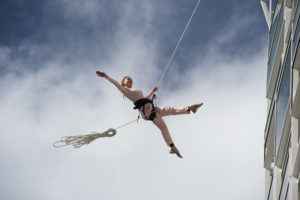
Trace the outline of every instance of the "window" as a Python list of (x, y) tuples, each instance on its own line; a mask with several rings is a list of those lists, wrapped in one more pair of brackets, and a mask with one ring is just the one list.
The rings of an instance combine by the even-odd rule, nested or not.
[[(298, 131), (298, 141), (300, 144), (300, 131)], [(297, 122), (298, 120), (298, 127), (300, 127), (300, 120), (298, 118)], [(300, 174), (299, 175), (300, 177)], [(299, 189), (299, 191), (300, 191), (300, 190)]]
[(286, 195), (285, 200), (289, 200), (289, 186), (288, 184), (287, 191)]
[[(300, 197), (300, 181), (298, 184), (298, 197)], [(300, 174), (299, 175), (300, 177)]]
[(294, 4), (293, 7), (294, 9), (296, 7), (299, 0), (294, 0), (293, 3)]
[(271, 183), (269, 191), (268, 200), (273, 200), (273, 176), (271, 182)]
[(270, 49), (274, 36), (274, 31), (275, 33), (277, 23), (279, 18), (279, 14), (278, 14), (274, 17), (276, 18), (272, 21), (271, 28), (269, 34), (269, 42), (268, 44)]
[(285, 167), (283, 180), (281, 188), (280, 196), (279, 200), (285, 200), (286, 198), (287, 195), (288, 197), (288, 191), (289, 183), (288, 181), (289, 177), (288, 173), (289, 175), (289, 160), (287, 157), (287, 160), (286, 167)]
[[(296, 30), (295, 31), (293, 41), (293, 56), (295, 56), (296, 50), (297, 45), (299, 40), (300, 26), (300, 25), (298, 22), (297, 27), (295, 27)], [(299, 21), (299, 17), (298, 20)], [(300, 9), (300, 6), (299, 7)]]
[[(269, 56), (267, 70), (267, 83), (268, 85), (269, 81), (273, 66), (274, 65), (275, 55), (276, 54), (279, 41), (280, 38), (279, 37), (282, 29), (283, 19), (283, 6), (282, 6), (278, 15), (278, 20), (274, 21), (276, 23), (272, 25), (270, 33), (269, 32), (269, 37), (271, 41), (269, 41)], [(272, 30), (273, 28), (276, 30)], [(273, 33), (274, 35), (274, 36), (272, 35)]]
[(281, 84), (279, 89), (277, 102), (276, 105), (276, 121), (275, 140), (276, 151), (277, 153), (280, 138), (281, 136), (285, 118), (286, 114), (287, 106), (289, 101), (290, 93), (290, 78), (291, 58), (291, 51), (289, 48), (288, 53), (288, 55), (287, 55), (283, 71), (282, 79), (280, 84)]
[(278, 0), (272, 0), (272, 11), (275, 11)]
[[(264, 163), (266, 168), (271, 169), (272, 167), (272, 162), (276, 161), (275, 160), (275, 126), (276, 120), (275, 105), (275, 101), (271, 101), (273, 102), (270, 109), (267, 123), (265, 129), (265, 134), (264, 153)], [(273, 99), (275, 99), (274, 97)]]
[(299, 1), (298, 0), (295, 6), (295, 11), (293, 23), (294, 36), (293, 39), (293, 58), (295, 55), (296, 47), (298, 42), (300, 29), (299, 19), (300, 9)]

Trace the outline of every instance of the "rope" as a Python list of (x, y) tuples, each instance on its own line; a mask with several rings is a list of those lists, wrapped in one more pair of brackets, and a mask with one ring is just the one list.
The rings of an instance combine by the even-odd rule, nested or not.
[(140, 117), (140, 115), (136, 118), (138, 119), (135, 119), (118, 127), (117, 126), (116, 130), (124, 127), (136, 121), (137, 123)]
[(166, 73), (173, 58), (178, 48), (178, 47), (180, 44), (187, 29), (196, 11), (200, 2), (200, 0), (198, 0), (198, 1), (193, 11), (191, 16), (188, 21), (182, 34), (181, 35), (180, 39), (179, 39), (175, 48), (166, 66), (161, 78), (158, 83), (157, 86), (159, 86)]
[(122, 125), (116, 128), (115, 129), (111, 128), (106, 131), (101, 133), (93, 132), (91, 134), (72, 136), (64, 136), (60, 139), (62, 140), (57, 141), (52, 145), (57, 148), (59, 147), (63, 147), (69, 145), (73, 145), (74, 148), (79, 148), (84, 145), (88, 144), (98, 138), (103, 137), (111, 137), (115, 135), (117, 131), (117, 129), (119, 129), (128, 125), (136, 121), (138, 121), (139, 117), (138, 115), (138, 118)]
[[(61, 147), (69, 145), (73, 145), (74, 148), (78, 148), (86, 144), (88, 144), (96, 139), (100, 137), (111, 137), (115, 135), (116, 134), (116, 130), (111, 128), (106, 131), (102, 133), (93, 132), (90, 134), (85, 135), (69, 136), (65, 136), (61, 138), (62, 139), (58, 141), (53, 144), (54, 147)], [(58, 143), (63, 143), (65, 144), (58, 145)]]
[[(79, 148), (84, 145), (88, 144), (98, 138), (103, 137), (111, 137), (115, 135), (118, 129), (122, 128), (134, 122), (139, 120), (140, 116), (139, 114), (138, 118), (128, 122), (116, 128), (115, 129), (111, 128), (106, 131), (101, 133), (93, 132), (90, 134), (85, 135), (69, 136), (65, 136), (61, 138), (62, 139), (58, 141), (53, 144), (54, 147), (61, 147), (69, 145), (73, 145), (74, 148)], [(174, 50), (166, 66), (161, 78), (158, 83), (157, 86), (159, 86), (166, 73), (175, 54), (181, 42), (190, 23), (197, 9), (200, 2), (200, 0), (198, 0), (198, 1), (185, 27), (183, 32), (180, 37)], [(59, 143), (63, 143), (61, 144), (59, 146)]]

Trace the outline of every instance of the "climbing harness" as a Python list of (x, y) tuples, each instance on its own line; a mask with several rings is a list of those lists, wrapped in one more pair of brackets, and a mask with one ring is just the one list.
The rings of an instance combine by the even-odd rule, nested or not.
[[(135, 106), (134, 109), (138, 109), (138, 111), (141, 107), (142, 109), (142, 110), (144, 117), (148, 120), (154, 121), (153, 120), (156, 116), (155, 106), (154, 105), (153, 100), (144, 98), (142, 98), (135, 102), (134, 103)], [(152, 106), (152, 109), (150, 114), (149, 117), (146, 116), (145, 109), (146, 104), (148, 104), (149, 102)]]
[[(137, 118), (116, 128), (115, 129), (111, 128), (106, 131), (101, 133), (93, 132), (90, 134), (85, 135), (69, 136), (65, 136), (61, 138), (62, 139), (58, 141), (53, 144), (54, 147), (61, 147), (69, 145), (73, 145), (74, 148), (78, 148), (86, 144), (88, 144), (94, 140), (100, 137), (111, 137), (115, 135), (117, 131), (117, 129), (119, 129), (128, 125), (134, 122), (138, 122), (140, 115)], [(154, 93), (152, 100), (150, 99), (146, 99), (144, 98), (134, 102), (135, 105), (134, 109), (139, 109), (143, 107), (142, 111), (146, 119), (153, 121), (153, 120), (156, 116), (155, 106), (154, 105), (153, 101), (156, 97)], [(198, 0), (197, 4), (196, 4), (191, 16), (190, 17), (178, 41), (174, 50), (171, 55), (162, 75), (161, 78), (158, 83), (157, 86), (159, 86), (164, 77), (177, 50), (181, 42), (190, 23), (197, 9), (200, 2), (200, 0)], [(147, 103), (153, 104), (152, 105), (152, 110), (148, 119), (146, 116), (145, 113), (145, 108), (144, 108)], [(59, 145), (57, 144), (62, 143), (64, 144)]]

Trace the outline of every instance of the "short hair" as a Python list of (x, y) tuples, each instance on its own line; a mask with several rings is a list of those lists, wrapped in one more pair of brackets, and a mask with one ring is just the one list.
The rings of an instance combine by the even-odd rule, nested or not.
[(121, 84), (124, 88), (124, 82), (126, 78), (130, 78), (131, 80), (133, 79), (129, 76), (124, 76), (121, 82)]

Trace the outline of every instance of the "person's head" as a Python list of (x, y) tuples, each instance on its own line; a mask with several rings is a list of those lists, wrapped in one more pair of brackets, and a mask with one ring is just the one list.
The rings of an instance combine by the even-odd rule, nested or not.
[(123, 87), (131, 88), (133, 83), (132, 78), (130, 76), (126, 76), (122, 79), (121, 84)]

